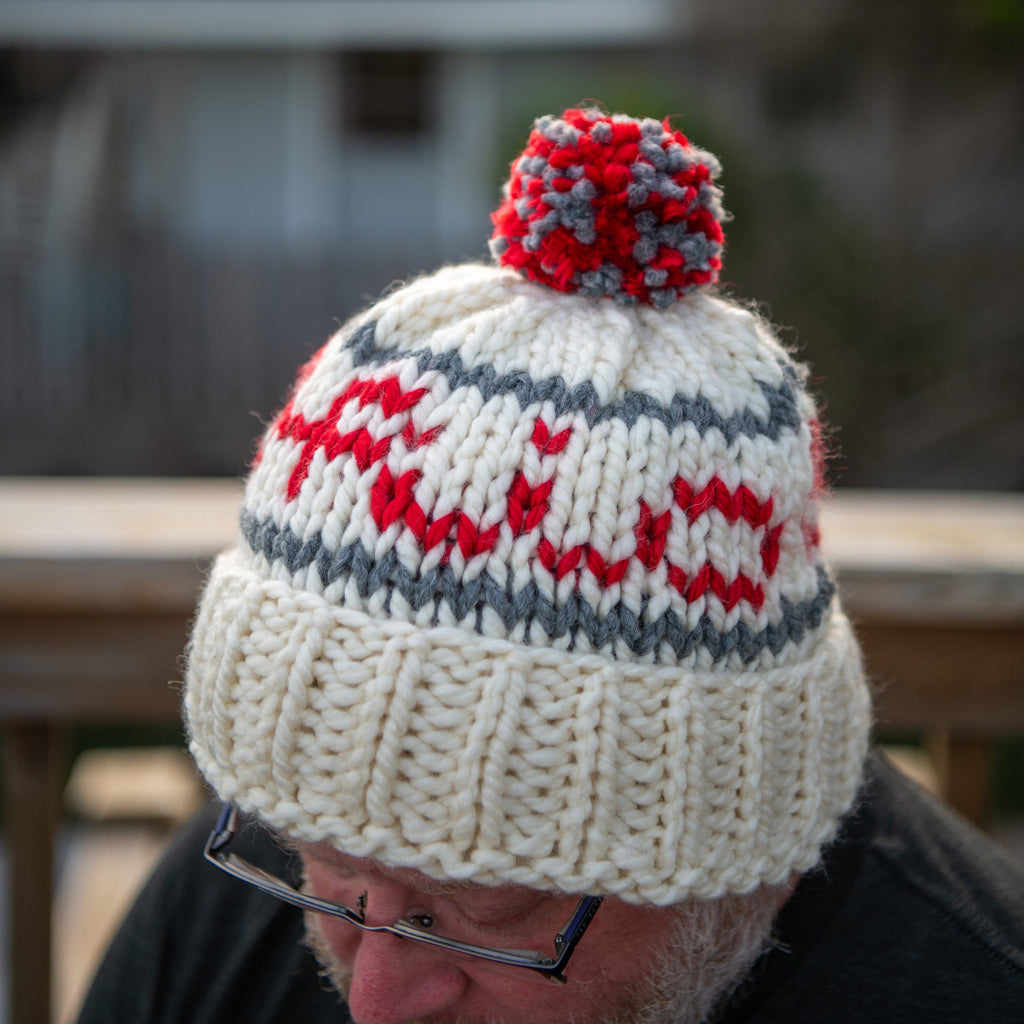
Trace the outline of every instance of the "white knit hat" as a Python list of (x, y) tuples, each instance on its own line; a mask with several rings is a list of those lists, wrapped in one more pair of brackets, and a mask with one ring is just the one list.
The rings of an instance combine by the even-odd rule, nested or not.
[(219, 795), (293, 835), (436, 876), (593, 894), (659, 904), (749, 890), (811, 867), (856, 795), (871, 716), (858, 648), (819, 550), (817, 524), (821, 458), (815, 409), (803, 388), (803, 375), (759, 318), (713, 292), (722, 240), (715, 162), (667, 124), (569, 110), (537, 122), (495, 219), (498, 266), (453, 266), (396, 290), (340, 330), (302, 371), (291, 400), (267, 431), (247, 486), (238, 544), (216, 560), (196, 621), (189, 654), (186, 705), (193, 756)]

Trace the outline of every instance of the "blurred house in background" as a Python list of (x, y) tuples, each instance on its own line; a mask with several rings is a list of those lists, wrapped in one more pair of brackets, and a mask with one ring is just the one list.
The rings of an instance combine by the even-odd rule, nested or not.
[(1024, 7), (1015, 0), (492, 0), (0, 0), (0, 473), (240, 474), (264, 418), (282, 403), (294, 367), (345, 319), (394, 280), (448, 261), (483, 256), (499, 184), (533, 117), (590, 99), (636, 114), (679, 114), (676, 125), (722, 157), (727, 206), (737, 215), (726, 258), (726, 281), (738, 294), (762, 299), (822, 378), (839, 449), (837, 480), (845, 485), (1024, 488), (1024, 292), (1019, 288), (1024, 230)]

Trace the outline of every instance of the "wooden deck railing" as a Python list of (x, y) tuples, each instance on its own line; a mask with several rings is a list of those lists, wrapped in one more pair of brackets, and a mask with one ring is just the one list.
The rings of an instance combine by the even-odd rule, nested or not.
[[(214, 480), (5, 479), (0, 479), (0, 718), (4, 756), (3, 772), (10, 857), (12, 1024), (39, 1024), (50, 1019), (52, 854), (61, 775), (57, 738), (68, 723), (86, 721), (174, 721), (178, 713), (182, 653), (201, 575), (212, 554), (232, 540), (241, 488), (236, 482)], [(824, 514), (823, 532), (848, 612), (856, 623), (877, 688), (876, 711), (879, 728), (916, 732), (928, 738), (944, 796), (974, 821), (984, 823), (989, 790), (988, 747), (998, 734), (1024, 734), (1024, 495), (849, 492), (838, 494)]]

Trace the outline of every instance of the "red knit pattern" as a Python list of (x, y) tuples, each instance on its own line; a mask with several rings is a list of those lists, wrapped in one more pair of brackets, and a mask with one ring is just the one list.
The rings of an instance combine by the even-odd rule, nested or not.
[[(667, 582), (690, 604), (711, 593), (729, 610), (742, 600), (759, 610), (765, 599), (762, 584), (741, 573), (730, 579), (709, 562), (691, 576), (666, 558), (667, 539), (675, 518), (681, 511), (688, 525), (715, 511), (731, 524), (743, 522), (754, 530), (763, 530), (760, 552), (763, 577), (772, 578), (779, 560), (782, 521), (772, 526), (773, 499), (761, 502), (745, 484), (732, 490), (717, 476), (698, 490), (680, 476), (672, 482), (673, 505), (656, 512), (641, 498), (634, 530), (636, 549), (630, 556), (612, 562), (589, 542), (561, 550), (542, 532), (556, 475), (534, 482), (519, 470), (510, 486), (504, 518), (484, 528), (459, 508), (435, 518), (415, 501), (415, 490), (422, 473), (413, 468), (395, 477), (385, 460), (396, 437), (410, 449), (433, 443), (444, 428), (440, 425), (418, 433), (412, 422), (412, 411), (428, 390), (421, 387), (404, 391), (396, 376), (354, 381), (334, 401), (324, 419), (309, 422), (289, 404), (275, 421), (275, 435), (301, 443), (300, 455), (285, 487), (289, 501), (297, 497), (317, 452), (323, 451), (328, 462), (348, 452), (362, 474), (381, 463), (370, 492), (370, 510), (376, 526), (382, 532), (400, 521), (417, 539), (425, 552), (444, 544), (442, 563), (447, 563), (456, 547), (466, 559), (492, 551), (505, 526), (514, 538), (540, 531), (536, 541), (536, 558), (557, 580), (586, 571), (604, 588), (621, 582), (632, 564), (638, 561), (649, 574), (665, 566)], [(388, 419), (406, 413), (405, 423), (395, 433), (376, 438), (367, 426), (339, 433), (339, 420), (350, 402), (359, 408), (377, 403)], [(537, 418), (531, 439), (543, 461), (563, 451), (571, 437), (571, 427), (552, 435), (550, 425)]]

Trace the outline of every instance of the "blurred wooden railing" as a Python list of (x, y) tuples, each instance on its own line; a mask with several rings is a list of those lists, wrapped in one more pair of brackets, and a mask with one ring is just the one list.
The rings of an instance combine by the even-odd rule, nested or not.
[[(178, 714), (180, 661), (201, 575), (211, 556), (233, 539), (241, 487), (231, 480), (0, 479), (0, 718), (4, 756), (3, 775), (10, 857), (12, 1024), (39, 1024), (50, 1019), (52, 850), (62, 774), (58, 750), (61, 730), (73, 721), (173, 722)], [(857, 625), (876, 687), (876, 716), (881, 729), (917, 732), (927, 738), (942, 794), (968, 817), (984, 825), (989, 789), (989, 746), (998, 734), (1024, 734), (1024, 496), (938, 493), (844, 492), (824, 510), (824, 545), (838, 570), (845, 607)]]

